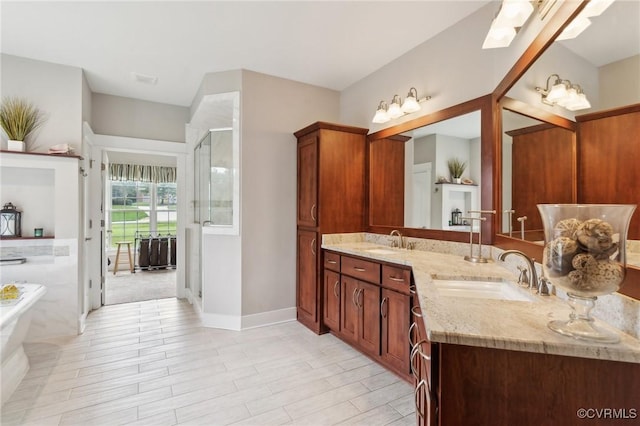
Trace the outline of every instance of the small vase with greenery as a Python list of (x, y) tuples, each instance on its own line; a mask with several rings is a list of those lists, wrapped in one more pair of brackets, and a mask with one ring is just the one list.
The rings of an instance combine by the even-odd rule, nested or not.
[(466, 162), (461, 161), (457, 158), (451, 158), (447, 163), (452, 180), (456, 183), (461, 183), (462, 175), (466, 167)]
[(11, 150), (25, 151), (24, 142), (26, 137), (43, 124), (43, 118), (41, 112), (27, 100), (20, 98), (5, 98), (0, 106), (0, 125), (6, 133), (9, 140), (8, 147)]

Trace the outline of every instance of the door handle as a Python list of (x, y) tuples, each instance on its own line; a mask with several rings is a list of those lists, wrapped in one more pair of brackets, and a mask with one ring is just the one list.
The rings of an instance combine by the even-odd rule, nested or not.
[(380, 313), (382, 318), (386, 318), (386, 316), (383, 309), (384, 305), (387, 300), (387, 299), (385, 296), (382, 300), (380, 307)]
[(315, 249), (316, 243), (316, 238), (313, 238), (312, 242), (311, 243), (311, 251), (313, 256), (316, 256), (316, 247)]
[(339, 281), (337, 280), (334, 285), (333, 292), (334, 296), (337, 298), (339, 298), (339, 296), (336, 292), (336, 289), (339, 284)]
[(316, 209), (316, 204), (313, 204), (310, 210), (311, 217), (313, 221), (316, 221), (315, 211)]

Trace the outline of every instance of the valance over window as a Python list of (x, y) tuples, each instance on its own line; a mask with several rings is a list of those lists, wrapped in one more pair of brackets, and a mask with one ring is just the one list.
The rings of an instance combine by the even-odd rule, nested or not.
[(140, 165), (136, 164), (124, 164), (110, 163), (109, 168), (109, 179), (113, 181), (134, 181), (160, 183), (176, 183), (177, 168), (169, 166)]

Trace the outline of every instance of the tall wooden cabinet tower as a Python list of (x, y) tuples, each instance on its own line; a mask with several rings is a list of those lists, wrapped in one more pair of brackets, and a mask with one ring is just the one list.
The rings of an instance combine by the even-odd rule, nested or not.
[(317, 122), (294, 133), (297, 138), (297, 279), (296, 295), (298, 320), (316, 333), (322, 333), (322, 278), (321, 239), (323, 233), (362, 232), (365, 226), (364, 210), (365, 204), (365, 166), (366, 136), (368, 129), (345, 126), (321, 122)]

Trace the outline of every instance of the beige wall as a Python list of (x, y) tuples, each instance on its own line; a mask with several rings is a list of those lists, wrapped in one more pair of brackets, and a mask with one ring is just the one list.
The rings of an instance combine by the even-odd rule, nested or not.
[(185, 125), (189, 120), (189, 108), (134, 99), (97, 93), (93, 93), (92, 100), (92, 129), (97, 134), (177, 142), (185, 142)]
[[(82, 76), (82, 70), (79, 68), (45, 62), (5, 54), (1, 54), (1, 78), (0, 83), (2, 97), (13, 96), (26, 98), (42, 111), (46, 120), (41, 128), (27, 138), (27, 150), (35, 152), (46, 152), (50, 146), (63, 143), (67, 143), (73, 146), (77, 152), (81, 152), (82, 134), (82, 93), (83, 89)], [(3, 147), (6, 138), (3, 131)]]
[[(531, 42), (543, 24), (540, 19), (532, 19), (514, 40), (509, 48), (482, 50), (482, 44), (490, 24), (499, 6), (499, 2), (492, 2), (463, 20), (394, 60), (341, 92), (340, 121), (346, 124), (370, 128), (372, 132), (385, 128), (491, 93)], [(384, 124), (375, 124), (371, 122), (377, 106), (382, 99), (389, 103), (395, 93), (404, 99), (410, 87), (416, 87), (419, 97), (429, 95), (433, 98), (422, 105), (422, 110)]]
[(600, 68), (599, 79), (601, 109), (606, 109), (640, 103), (640, 54), (629, 58), (606, 65)]
[(295, 306), (296, 256), (296, 211), (297, 147), (294, 132), (316, 121), (338, 122), (339, 93), (335, 91), (249, 71), (242, 71), (241, 109), (242, 113), (241, 164), (242, 176), (241, 180), (242, 278), (242, 312), (243, 316)]

